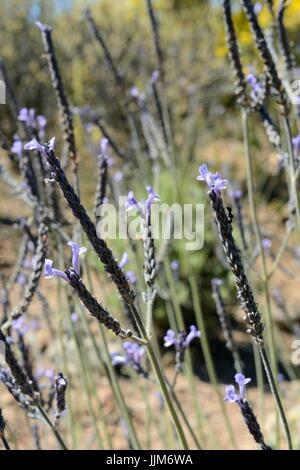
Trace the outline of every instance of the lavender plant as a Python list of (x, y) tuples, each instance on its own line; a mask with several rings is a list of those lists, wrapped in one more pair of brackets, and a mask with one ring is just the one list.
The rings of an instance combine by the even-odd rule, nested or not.
[[(219, 359), (214, 340), (220, 330), (234, 359), (236, 386), (227, 386), (225, 401), (237, 405), (248, 431), (262, 450), (280, 449), (279, 416), (275, 415), (275, 438), (265, 428), (268, 395), (264, 391), (263, 366), (281, 418), (288, 445), (292, 449), (291, 434), (278, 391), (278, 364), (295, 387), (297, 374), (272, 307), (273, 300), (286, 321), (286, 334), (298, 336), (297, 322), (290, 316), (290, 307), (270, 283), (296, 281), (294, 231), (299, 229), (299, 103), (294, 97), (294, 80), (297, 76), (297, 49), (293, 50), (287, 23), (290, 6), (283, 0), (277, 6), (270, 0), (265, 7), (248, 0), (240, 0), (246, 16), (228, 0), (222, 0), (229, 56), (235, 75), (235, 97), (242, 110), (245, 169), (241, 160), (228, 157), (236, 141), (239, 127), (227, 78), (228, 68), (221, 58), (224, 43), (217, 7), (199, 1), (191, 10), (179, 2), (168, 3), (168, 8), (147, 0), (127, 26), (115, 25), (111, 14), (116, 6), (105, 2), (97, 10), (84, 9), (84, 18), (103, 55), (97, 56), (86, 33), (86, 24), (74, 23), (76, 40), (64, 41), (75, 16), (58, 12), (51, 20), (57, 35), (54, 43), (51, 27), (40, 21), (36, 23), (41, 35), (51, 80), (48, 85), (34, 49), (24, 64), (21, 47), (14, 49), (20, 63), (0, 60), (0, 74), (6, 83), (9, 106), (0, 120), (0, 175), (6, 188), (0, 197), (14, 202), (0, 219), (4, 235), (1, 246), (0, 335), (0, 383), (26, 418), (24, 427), (36, 449), (50, 447), (113, 449), (117, 446), (137, 450), (143, 448), (212, 448), (245, 446), (221, 393)], [(199, 201), (202, 189), (190, 183), (192, 170), (200, 154), (211, 153), (211, 143), (229, 181), (233, 210), (225, 205), (223, 193), (229, 183), (219, 173), (211, 173), (205, 164), (200, 166), (198, 180), (206, 182), (224, 257), (212, 258), (218, 249), (207, 225), (203, 250), (189, 252), (175, 236), (178, 220), (170, 216), (167, 229), (169, 239), (156, 241), (153, 204), (160, 200), (177, 205)], [(226, 258), (237, 289), (237, 302), (244, 311), (243, 323), (252, 343), (260, 404), (260, 425), (246, 396), (246, 386), (250, 381), (242, 373), (245, 364), (241, 364), (233, 330), (219, 277), (225, 278)], [(101, 207), (107, 199), (118, 208), (120, 195), (128, 192), (127, 211), (134, 210), (141, 228), (139, 237), (126, 241), (106, 239), (101, 231)], [(0, 439), (5, 449), (15, 448), (14, 419), (9, 419), (9, 430), (0, 410)], [(48, 136), (56, 134), (57, 107), (65, 151)], [(152, 34), (156, 63), (152, 63), (146, 38)], [(220, 416), (226, 433), (217, 432), (213, 416)], [(250, 341), (239, 330), (239, 348), (247, 347)], [(146, 185), (147, 200), (141, 202), (134, 196)], [(260, 310), (256, 302), (262, 289), (267, 307)], [(269, 11), (269, 30), (263, 29), (262, 12)], [(21, 69), (30, 71), (30, 83), (17, 75)], [(275, 212), (283, 219), (275, 230), (271, 220)], [(112, 81), (103, 74), (102, 59), (106, 62)], [(174, 348), (175, 360), (169, 362), (166, 348)], [(235, 217), (242, 249), (238, 248), (235, 233)], [(5, 246), (18, 240), (15, 252)], [(103, 278), (97, 258), (109, 278)], [(210, 315), (216, 309), (220, 324)], [(118, 19), (125, 3), (118, 4)], [(243, 29), (248, 21), (252, 35)], [(67, 204), (62, 206), (58, 188)], [(56, 441), (48, 439), (47, 427)], [(292, 403), (288, 394), (284, 393), (286, 403)], [(277, 158), (272, 170), (273, 152)], [(270, 148), (270, 159), (264, 158)]]
[(252, 380), (246, 377), (240, 373), (235, 374), (235, 381), (239, 387), (239, 394), (237, 394), (234, 386), (230, 385), (226, 386), (226, 392), (225, 401), (231, 403), (237, 403), (239, 407), (244, 420), (247, 427), (250, 433), (253, 437), (255, 441), (259, 444), (262, 450), (272, 450), (270, 446), (265, 443), (259, 424), (250, 405), (248, 401), (245, 397), (245, 388), (246, 384)]
[(211, 204), (214, 211), (220, 239), (229, 266), (235, 278), (237, 293), (241, 306), (245, 313), (244, 319), (247, 327), (247, 331), (254, 339), (259, 349), (267, 377), (277, 406), (279, 411), (286, 435), (288, 445), (291, 449), (292, 446), (288, 424), (285, 415), (278, 393), (265, 347), (264, 346), (264, 339), (263, 335), (264, 325), (262, 321), (262, 316), (254, 299), (253, 293), (244, 269), (240, 253), (233, 237), (231, 220), (225, 210), (221, 193), (227, 186), (227, 181), (221, 177), (219, 173), (213, 173), (209, 172), (207, 166), (204, 164), (199, 167), (199, 175), (197, 179), (206, 183), (208, 188), (208, 194), (211, 200)]

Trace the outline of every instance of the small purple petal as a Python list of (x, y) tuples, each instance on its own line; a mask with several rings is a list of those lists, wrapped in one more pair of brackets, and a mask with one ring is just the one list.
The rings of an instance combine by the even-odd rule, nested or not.
[(47, 122), (47, 120), (45, 116), (43, 115), (38, 115), (37, 118), (37, 122), (40, 129), (40, 130), (44, 130), (46, 126)]
[(135, 98), (138, 98), (140, 94), (140, 93), (139, 89), (135, 86), (133, 86), (132, 88), (131, 86), (130, 92), (131, 96)]
[(101, 153), (102, 157), (106, 158), (107, 156), (107, 147), (109, 142), (107, 138), (102, 138), (101, 141), (100, 145), (101, 147)]
[(64, 272), (53, 268), (53, 261), (50, 259), (46, 259), (45, 262), (44, 275), (46, 279), (48, 279), (54, 277), (59, 277), (63, 279), (68, 282), (68, 278), (66, 274)]
[(127, 271), (126, 274), (126, 276), (130, 283), (134, 285), (135, 283), (136, 285), (137, 279), (135, 273), (132, 271)]
[(124, 177), (124, 175), (122, 171), (117, 171), (114, 175), (114, 180), (118, 183), (122, 181)]
[(124, 252), (120, 261), (119, 264), (118, 263), (120, 269), (122, 269), (128, 264), (129, 260), (128, 253), (126, 252)]
[(15, 331), (20, 334), (23, 335), (25, 335), (29, 329), (29, 327), (25, 322), (24, 316), (23, 318), (22, 316), (17, 319), (12, 321), (12, 325)]
[(23, 148), (22, 141), (17, 137), (16, 137), (13, 144), (11, 148), (11, 152), (15, 154), (20, 158), (22, 157), (22, 152)]
[(195, 178), (200, 181), (204, 181), (207, 184), (209, 191), (215, 191), (216, 193), (220, 193), (220, 191), (226, 188), (228, 183), (226, 179), (222, 179), (219, 173), (213, 173), (209, 172), (206, 164), (203, 164), (199, 166), (199, 175)]
[(218, 287), (222, 285), (223, 283), (223, 281), (221, 279), (217, 278), (213, 278), (212, 281), (211, 280), (213, 286), (218, 286)]
[(262, 6), (260, 2), (256, 2), (254, 6), (254, 12), (257, 16), (261, 11), (262, 9)]
[(134, 195), (133, 191), (131, 191), (128, 193), (127, 204), (127, 211), (129, 211), (133, 209), (136, 209), (140, 214), (141, 209), (139, 204)]
[(235, 389), (233, 385), (229, 385), (225, 387), (226, 394), (224, 400), (225, 402), (234, 403), (238, 401), (239, 399), (238, 395), (236, 394)]
[(113, 365), (123, 365), (127, 363), (126, 358), (122, 356), (116, 352), (112, 352), (111, 354), (112, 362)]
[(171, 270), (176, 272), (178, 271), (180, 266), (180, 262), (177, 260), (173, 260), (170, 264)]
[(76, 312), (72, 312), (74, 313), (70, 313), (72, 314), (70, 315), (72, 323), (76, 323), (78, 321), (78, 317), (79, 318), (77, 313)]
[(47, 154), (44, 146), (42, 145), (34, 138), (35, 139), (33, 139), (24, 145), (24, 149), (27, 150), (35, 150), (39, 152), (45, 157), (47, 157)]
[(175, 333), (172, 329), (168, 329), (165, 336), (164, 337), (164, 347), (176, 346), (177, 342), (176, 334)]
[(152, 84), (156, 82), (158, 80), (159, 76), (159, 72), (158, 70), (154, 70), (151, 77), (151, 82)]
[(50, 31), (53, 29), (50, 26), (43, 23), (39, 21), (36, 21), (35, 24), (40, 30), (41, 32), (45, 32)]
[(201, 332), (193, 325), (190, 326), (190, 331), (187, 335), (183, 343), (183, 347), (187, 348), (190, 344), (195, 338), (200, 338), (201, 334)]
[(262, 239), (262, 245), (265, 251), (266, 249), (266, 251), (270, 250), (270, 249), (272, 245), (272, 241), (270, 239), (266, 238)]
[(68, 241), (68, 246), (70, 246), (72, 250), (72, 266), (75, 272), (78, 274), (80, 273), (79, 266), (79, 256), (87, 251), (85, 247), (81, 247), (76, 243), (72, 241)]
[(128, 361), (132, 361), (135, 365), (140, 365), (142, 357), (143, 357), (145, 351), (143, 347), (135, 343), (128, 342), (124, 342), (123, 345), (124, 350)]
[(148, 193), (148, 197), (145, 203), (146, 210), (149, 210), (151, 206), (152, 203), (160, 200), (160, 198), (155, 192), (151, 186), (150, 185), (145, 187)]
[(239, 385), (240, 393), (241, 398), (244, 399), (245, 397), (245, 385), (249, 383), (251, 380), (250, 378), (246, 378), (242, 373), (239, 373), (235, 374), (235, 382)]
[(295, 157), (298, 157), (299, 155), (300, 139), (300, 134), (298, 135), (292, 139), (293, 144), (294, 152)]

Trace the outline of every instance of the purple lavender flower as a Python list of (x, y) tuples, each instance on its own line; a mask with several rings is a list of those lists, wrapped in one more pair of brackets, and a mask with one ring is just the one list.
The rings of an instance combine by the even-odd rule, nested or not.
[(129, 191), (127, 199), (127, 211), (129, 211), (133, 209), (136, 209), (140, 214), (141, 209), (139, 204), (134, 195), (133, 191)]
[(294, 152), (294, 156), (297, 157), (299, 156), (300, 139), (300, 138), (300, 134), (298, 135), (292, 139), (293, 146)]
[(132, 88), (131, 86), (130, 92), (131, 96), (135, 98), (138, 98), (140, 96), (140, 92), (138, 88), (139, 87), (134, 86)]
[(123, 348), (126, 354), (127, 359), (132, 362), (136, 364), (141, 364), (141, 361), (145, 351), (145, 349), (141, 346), (136, 343), (130, 343), (132, 342), (125, 341), (123, 344)]
[(29, 328), (28, 324), (26, 324), (26, 322), (23, 316), (22, 316), (17, 319), (12, 321), (12, 326), (15, 331), (19, 334), (23, 336), (24, 335), (28, 332)]
[(189, 347), (191, 342), (196, 338), (200, 338), (201, 336), (201, 334), (199, 330), (193, 325), (190, 326), (190, 331), (187, 335), (183, 343), (183, 347), (186, 348), (188, 348)]
[(128, 253), (126, 252), (124, 252), (120, 261), (118, 264), (119, 264), (119, 268), (122, 269), (128, 264), (129, 260)]
[(233, 199), (238, 200), (242, 198), (243, 194), (244, 193), (240, 190), (238, 189), (234, 189), (230, 191), (230, 197)]
[(23, 273), (19, 273), (16, 280), (17, 284), (21, 285), (21, 286), (26, 284), (27, 280), (27, 276)]
[(285, 378), (284, 374), (280, 373), (278, 373), (277, 378), (279, 383), (283, 383), (285, 379)]
[(207, 184), (209, 191), (215, 191), (216, 193), (220, 193), (220, 191), (226, 188), (228, 183), (227, 179), (222, 179), (219, 173), (213, 173), (209, 172), (206, 164), (203, 164), (199, 166), (199, 175), (195, 178), (200, 181), (204, 181)]
[(72, 241), (68, 241), (68, 246), (70, 246), (72, 250), (72, 266), (74, 270), (77, 274), (80, 274), (79, 269), (79, 256), (87, 251), (88, 250), (84, 247), (81, 247), (76, 243)]
[(40, 324), (39, 324), (38, 320), (34, 319), (32, 320), (31, 320), (30, 324), (30, 328), (32, 331), (36, 331), (40, 328)]
[(199, 330), (197, 330), (196, 326), (192, 325), (190, 327), (190, 331), (188, 334), (185, 332), (179, 332), (177, 336), (172, 329), (167, 330), (167, 332), (164, 338), (164, 347), (169, 347), (174, 345), (176, 353), (175, 360), (175, 367), (177, 371), (182, 371), (183, 367), (185, 354), (186, 350), (190, 345), (194, 338), (200, 338), (201, 334)]
[[(79, 256), (87, 251), (85, 247), (81, 247), (76, 243), (72, 241), (68, 241), (68, 246), (70, 246), (72, 250), (72, 266), (74, 271), (78, 274), (80, 274), (79, 265)], [(48, 279), (54, 277), (59, 277), (69, 282), (68, 278), (65, 272), (53, 268), (53, 261), (50, 259), (46, 259), (45, 262), (45, 267), (44, 274), (46, 279)]]
[(127, 211), (134, 209), (139, 213), (141, 217), (145, 218), (149, 212), (151, 207), (152, 203), (160, 200), (159, 196), (157, 195), (151, 186), (147, 186), (146, 189), (148, 193), (148, 198), (144, 201), (138, 202), (135, 197), (133, 191), (128, 192), (127, 207)]
[(175, 333), (172, 329), (168, 329), (165, 336), (164, 337), (164, 347), (176, 346), (177, 342), (177, 338)]
[(45, 116), (43, 115), (38, 115), (36, 119), (37, 121), (38, 129), (39, 133), (39, 137), (40, 139), (44, 139), (45, 135), (45, 130), (47, 122), (47, 120)]
[[(128, 264), (129, 260), (128, 253), (126, 252), (124, 252), (120, 261), (118, 264), (120, 269), (122, 269)], [(136, 277), (133, 271), (128, 271), (125, 273), (127, 278), (131, 284), (135, 284), (137, 281)]]
[(31, 269), (33, 266), (33, 258), (27, 257), (26, 257), (23, 262), (22, 264), (23, 268), (27, 269)]
[(226, 395), (224, 400), (228, 402), (233, 403), (234, 402), (239, 403), (245, 400), (245, 387), (251, 380), (250, 378), (246, 378), (242, 373), (236, 373), (235, 376), (235, 382), (238, 384), (239, 388), (239, 394), (236, 394), (235, 388), (233, 385), (229, 385), (225, 387)]
[(170, 263), (170, 267), (173, 274), (174, 279), (177, 281), (179, 279), (180, 269), (180, 262), (178, 260), (174, 260)]
[(190, 332), (188, 333), (183, 332), (181, 333), (177, 336), (173, 330), (172, 329), (168, 329), (165, 336), (164, 337), (164, 347), (168, 347), (173, 346), (177, 349), (184, 349), (188, 348), (191, 342), (196, 338), (200, 338), (201, 334), (199, 330), (197, 329), (195, 325), (191, 325), (190, 328)]
[(11, 150), (11, 152), (17, 155), (20, 160), (22, 156), (22, 154), (23, 146), (21, 141), (18, 136), (15, 136), (14, 138), (14, 142), (10, 150)]
[(101, 153), (103, 158), (107, 158), (107, 150), (108, 144), (109, 142), (107, 138), (102, 138), (100, 143), (101, 149)]
[(175, 272), (179, 270), (180, 264), (181, 263), (177, 260), (173, 260), (170, 264), (171, 270)]
[(270, 251), (272, 245), (272, 241), (271, 240), (267, 238), (263, 238), (262, 241), (262, 245), (265, 251)]
[(159, 72), (158, 70), (154, 70), (151, 76), (151, 82), (152, 84), (156, 82), (158, 80), (159, 76)]
[(147, 378), (147, 374), (144, 370), (142, 366), (142, 359), (145, 351), (144, 348), (136, 343), (132, 343), (126, 341), (123, 343), (124, 355), (122, 355), (116, 352), (112, 352), (111, 355), (113, 365), (126, 365), (133, 368), (137, 372)]
[(55, 375), (54, 370), (53, 368), (49, 368), (39, 367), (36, 372), (35, 377), (38, 379), (45, 377), (45, 378), (49, 379), (50, 382), (53, 382)]
[(53, 268), (53, 261), (50, 259), (46, 259), (45, 262), (44, 275), (46, 279), (48, 279), (54, 277), (59, 277), (63, 279), (68, 282), (68, 278), (66, 274), (63, 271)]
[(36, 21), (35, 24), (40, 30), (42, 32), (50, 31), (53, 29), (50, 26), (43, 23), (39, 21)]
[(218, 278), (213, 278), (212, 280), (212, 284), (216, 286), (221, 286), (223, 283), (222, 279)]
[(121, 171), (117, 171), (114, 175), (114, 179), (116, 183), (120, 183), (123, 180), (124, 176), (123, 172)]
[(249, 383), (251, 380), (250, 378), (246, 378), (242, 373), (236, 373), (235, 376), (235, 382), (239, 385), (240, 397), (243, 399), (245, 399), (245, 385)]
[(148, 193), (148, 197), (146, 201), (145, 202), (145, 206), (147, 211), (149, 211), (152, 204), (152, 203), (160, 200), (160, 197), (158, 196), (150, 185), (146, 186), (146, 188)]
[(35, 139), (33, 139), (24, 145), (24, 149), (27, 150), (35, 150), (45, 157), (47, 157), (46, 150), (45, 152), (45, 147), (42, 145), (34, 138)]
[(256, 2), (254, 5), (254, 13), (257, 15), (261, 12), (262, 8), (262, 4), (260, 2)]
[(249, 85), (251, 86), (252, 90), (250, 94), (253, 100), (256, 101), (260, 100), (263, 96), (264, 91), (262, 86), (256, 77), (253, 73), (251, 73), (247, 75), (246, 79)]
[(35, 128), (36, 126), (35, 110), (34, 109), (22, 108), (19, 113), (18, 118), (19, 121), (23, 122), (29, 127)]
[(224, 400), (225, 401), (231, 403), (233, 403), (238, 402), (239, 398), (235, 391), (235, 387), (233, 385), (229, 385), (225, 387), (226, 394)]
[(65, 389), (66, 385), (67, 387), (67, 382), (65, 378), (62, 375), (58, 374), (56, 378), (56, 383), (58, 388), (61, 389)]
[(112, 352), (111, 354), (112, 364), (113, 365), (115, 366), (120, 365), (125, 365), (127, 362), (125, 357), (116, 352)]
[(135, 273), (132, 271), (127, 271), (126, 274), (126, 276), (129, 281), (132, 285), (136, 284), (137, 280)]
[(72, 323), (77, 323), (79, 318), (77, 313), (76, 312), (72, 312), (70, 316), (71, 318)]

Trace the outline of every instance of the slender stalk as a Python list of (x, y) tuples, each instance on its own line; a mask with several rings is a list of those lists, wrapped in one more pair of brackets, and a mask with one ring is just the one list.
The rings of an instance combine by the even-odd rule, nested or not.
[(189, 449), (184, 432), (179, 419), (170, 394), (168, 388), (167, 383), (153, 347), (151, 342), (148, 336), (142, 320), (139, 313), (136, 308), (137, 307), (133, 304), (129, 306), (132, 314), (138, 327), (141, 336), (145, 341), (147, 343), (145, 347), (148, 354), (149, 359), (152, 365), (160, 387), (161, 392), (164, 398), (176, 430), (182, 446), (185, 451)]
[[(264, 348), (259, 346), (261, 356), (268, 380), (284, 429), (289, 449), (291, 449), (291, 440), (289, 430), (284, 412), (279, 395), (277, 391), (276, 380), (273, 378), (278, 376), (278, 368), (277, 363), (275, 342), (271, 310), (271, 304), (268, 283), (268, 275), (265, 255), (262, 243), (262, 239), (254, 198), (254, 189), (252, 162), (250, 152), (249, 137), (248, 118), (247, 111), (243, 108), (242, 113), (243, 135), (247, 174), (247, 185), (249, 202), (251, 214), (258, 246), (260, 250), (262, 269), (262, 279), (267, 308), (266, 323), (267, 324), (272, 367), (270, 366), (267, 354)], [(278, 444), (279, 442), (279, 428), (278, 413), (276, 427)]]
[(56, 439), (63, 450), (68, 450), (68, 449), (64, 441), (59, 432), (54, 426), (51, 421), (46, 412), (40, 404), (41, 403), (35, 402), (36, 405), (45, 421), (49, 426)]
[(254, 354), (255, 369), (257, 384), (259, 391), (259, 398), (260, 416), (261, 422), (264, 423), (265, 413), (265, 404), (264, 383), (262, 360), (261, 362), (259, 351), (254, 340), (252, 342), (253, 356)]
[(283, 116), (282, 118), (284, 131), (286, 136), (287, 144), (289, 159), (290, 185), (291, 185), (290, 189), (292, 198), (295, 205), (296, 217), (296, 222), (297, 228), (300, 234), (300, 208), (299, 191), (297, 187), (297, 184), (299, 173), (296, 169), (296, 165), (295, 158), (292, 141), (292, 135), (289, 120), (287, 116)]
[(290, 234), (291, 234), (291, 230), (292, 230), (289, 224), (288, 225), (285, 235), (279, 248), (277, 252), (277, 254), (271, 267), (271, 268), (268, 273), (268, 280), (270, 280), (277, 268), (279, 264), (287, 246)]
[[(104, 329), (101, 324), (99, 327), (102, 343), (104, 347), (104, 357), (106, 368), (106, 372), (112, 388), (118, 406), (120, 411), (120, 415), (122, 416), (126, 423), (132, 444), (135, 449), (141, 449), (140, 444), (127, 407), (118, 379), (115, 373), (114, 367), (112, 366), (111, 359), (109, 352), (107, 341)], [(89, 288), (93, 291), (91, 274), (87, 263), (85, 263), (85, 269), (87, 273), (88, 281)], [(98, 357), (101, 361), (103, 360), (97, 347), (96, 349), (96, 353)], [(90, 332), (91, 336), (94, 335)]]
[(9, 445), (8, 442), (4, 436), (3, 434), (1, 437), (2, 442), (4, 446), (5, 450), (11, 450)]
[[(168, 287), (170, 291), (172, 302), (175, 314), (174, 319), (174, 323), (176, 324), (176, 328), (173, 330), (177, 333), (185, 330), (185, 326), (182, 312), (180, 304), (177, 296), (176, 287), (172, 273), (170, 267), (170, 260), (166, 256), (163, 262), (164, 268), (164, 272), (166, 279)], [(201, 406), (197, 394), (194, 378), (192, 361), (191, 354), (188, 348), (185, 354), (185, 370), (190, 388), (192, 393), (193, 400), (193, 404), (195, 408), (197, 420), (197, 424), (200, 430), (203, 427), (204, 417), (201, 410)], [(213, 433), (209, 433), (211, 438), (215, 441), (214, 438)], [(175, 382), (178, 377), (174, 377)]]
[(275, 399), (279, 414), (281, 418), (285, 433), (288, 445), (289, 450), (293, 450), (292, 442), (288, 424), (286, 418), (284, 410), (280, 399), (274, 379), (271, 368), (267, 353), (264, 347), (259, 346), (259, 350), (262, 360), (264, 367), (272, 393)]
[(113, 391), (116, 397), (117, 402), (120, 410), (120, 413), (127, 425), (130, 436), (131, 441), (133, 448), (137, 450), (141, 448), (140, 444), (127, 407), (117, 378), (115, 374), (114, 369), (111, 363), (111, 358), (110, 358), (105, 334), (104, 329), (100, 324), (99, 326), (100, 332), (104, 347), (105, 351), (107, 368), (108, 368), (109, 378), (111, 382)]
[(193, 303), (197, 326), (201, 332), (201, 344), (209, 377), (209, 378), (218, 397), (221, 410), (228, 432), (231, 443), (234, 448), (237, 448), (237, 444), (227, 410), (225, 406), (223, 398), (218, 387), (218, 380), (211, 353), (204, 320), (202, 311), (197, 287), (194, 275), (190, 275), (189, 280)]

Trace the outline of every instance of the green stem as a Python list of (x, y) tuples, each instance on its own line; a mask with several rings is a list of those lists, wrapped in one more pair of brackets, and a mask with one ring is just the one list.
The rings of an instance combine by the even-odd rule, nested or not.
[(194, 275), (190, 275), (189, 280), (193, 303), (197, 326), (201, 332), (201, 344), (209, 378), (212, 385), (219, 400), (221, 410), (228, 432), (231, 443), (237, 449), (237, 445), (232, 427), (227, 411), (224, 401), (219, 389), (218, 384), (218, 380), (211, 353), (204, 320), (202, 311), (197, 287)]
[[(186, 327), (185, 326), (182, 312), (180, 304), (178, 299), (175, 282), (172, 273), (170, 269), (170, 263), (168, 257), (165, 257), (163, 264), (164, 264), (164, 273), (167, 281), (167, 285), (171, 295), (170, 296), (172, 300), (172, 304), (175, 312), (174, 321), (170, 322), (170, 326), (174, 323), (177, 327), (173, 330), (177, 333), (180, 331), (184, 331)], [(201, 410), (201, 406), (197, 394), (194, 378), (192, 360), (191, 354), (189, 348), (185, 355), (185, 371), (191, 391), (193, 402), (194, 407), (196, 412), (197, 425), (201, 432), (205, 420)], [(209, 433), (210, 438), (212, 444), (216, 444), (213, 433)]]
[(141, 337), (147, 342), (146, 346), (146, 350), (148, 354), (149, 358), (159, 384), (161, 392), (165, 400), (167, 407), (169, 411), (182, 446), (185, 451), (189, 449), (182, 426), (178, 417), (169, 392), (166, 380), (162, 371), (154, 349), (152, 343), (148, 337), (147, 333), (141, 318), (134, 304), (129, 305), (132, 314), (139, 330)]
[[(105, 373), (106, 372), (111, 385), (114, 396), (120, 412), (120, 414), (123, 418), (127, 426), (133, 448), (136, 450), (140, 449), (140, 444), (136, 434), (136, 432), (129, 414), (127, 406), (113, 366), (112, 367), (111, 359), (104, 329), (102, 325), (99, 325), (99, 329), (103, 346), (104, 346), (104, 351), (106, 367)], [(85, 269), (87, 274), (89, 290), (93, 291), (93, 288), (91, 274), (87, 264), (85, 264)], [(93, 340), (93, 342), (98, 359), (99, 359), (102, 363), (103, 359), (99, 350), (97, 346), (94, 342), (94, 337), (87, 324), (90, 334)]]
[(36, 405), (44, 419), (51, 429), (56, 439), (63, 450), (68, 450), (68, 449), (61, 436), (57, 429), (55, 428), (44, 409), (43, 408), (37, 401), (36, 403)]
[(289, 450), (293, 450), (291, 438), (288, 424), (286, 418), (284, 410), (278, 393), (272, 372), (270, 364), (267, 353), (264, 347), (259, 346), (259, 350), (262, 360), (264, 367), (272, 393), (275, 399), (279, 414), (281, 418), (285, 433), (288, 445)]

